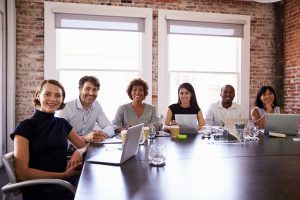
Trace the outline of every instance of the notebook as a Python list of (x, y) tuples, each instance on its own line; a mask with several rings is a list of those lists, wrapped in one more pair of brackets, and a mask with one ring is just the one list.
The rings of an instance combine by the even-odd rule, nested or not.
[(94, 156), (88, 159), (87, 161), (93, 163), (105, 164), (116, 165), (120, 165), (126, 161), (133, 156), (137, 154), (141, 135), (144, 124), (142, 122), (141, 124), (128, 128), (125, 142), (122, 149), (109, 147), (105, 150), (107, 151), (103, 151), (98, 155)]
[(271, 131), (274, 132), (278, 132), (283, 133), (289, 135), (297, 135), (298, 133), (298, 129), (300, 118), (300, 114), (273, 114), (269, 113), (265, 115), (265, 124), (264, 128), (265, 130), (265, 134), (268, 134), (270, 130)]
[(197, 115), (195, 114), (175, 114), (175, 121), (179, 124), (180, 128), (179, 132), (181, 133), (179, 134), (189, 134), (198, 133), (198, 124)]
[(118, 135), (113, 137), (107, 138), (104, 140), (98, 143), (105, 144), (121, 144), (122, 142), (121, 137), (122, 136)]

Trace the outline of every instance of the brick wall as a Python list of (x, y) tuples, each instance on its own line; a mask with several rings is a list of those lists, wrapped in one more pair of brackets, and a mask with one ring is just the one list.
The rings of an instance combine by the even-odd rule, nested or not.
[(300, 0), (286, 0), (285, 3), (284, 40), (284, 74), (285, 78), (284, 85), (285, 107), (288, 112), (296, 113), (300, 113), (300, 20), (299, 22), (300, 16)]
[[(251, 59), (250, 63), (251, 67), (250, 72), (250, 108), (252, 107), (254, 98), (259, 87), (264, 84), (274, 85), (274, 64), (275, 60), (274, 37), (275, 28), (274, 23), (274, 8), (272, 4), (263, 4), (251, 2), (246, 2), (234, 0), (199, 0), (195, 1), (189, 0), (132, 0), (132, 3), (121, 3), (121, 0), (63, 0), (59, 2), (89, 3), (94, 4), (120, 6), (147, 7), (153, 8), (153, 16), (154, 20), (153, 27), (153, 101), (157, 102), (157, 71), (157, 9), (186, 10), (191, 11), (249, 15), (251, 16)], [(31, 103), (36, 86), (43, 78), (44, 51), (43, 10), (43, 0), (16, 0), (17, 14), (17, 52), (16, 113), (16, 120), (17, 122), (26, 118), (32, 114), (33, 108)]]

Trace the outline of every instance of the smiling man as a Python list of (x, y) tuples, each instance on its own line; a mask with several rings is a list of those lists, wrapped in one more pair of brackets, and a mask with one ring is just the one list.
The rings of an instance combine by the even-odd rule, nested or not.
[(225, 85), (221, 88), (221, 92), (220, 95), (222, 99), (220, 103), (220, 101), (216, 103), (211, 104), (206, 114), (206, 125), (217, 126), (224, 126), (225, 124), (225, 120), (228, 118), (247, 118), (247, 117), (244, 111), (240, 105), (232, 101), (235, 97), (235, 89), (230, 85)]
[[(79, 81), (79, 98), (73, 100), (67, 103), (65, 107), (61, 112), (57, 113), (57, 116), (61, 117), (67, 120), (73, 127), (86, 143), (91, 142), (99, 142), (103, 140), (107, 137), (110, 137), (114, 135), (114, 130), (110, 122), (103, 111), (102, 107), (96, 99), (100, 88), (100, 82), (96, 77), (92, 76), (83, 76)], [(94, 130), (96, 123), (100, 128), (100, 130)]]

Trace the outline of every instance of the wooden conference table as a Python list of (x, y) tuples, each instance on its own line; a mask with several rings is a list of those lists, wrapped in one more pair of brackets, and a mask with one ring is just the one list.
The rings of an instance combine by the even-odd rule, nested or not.
[[(114, 166), (95, 164), (85, 162), (76, 193), (75, 200), (101, 200), (105, 199), (120, 200), (145, 200), (202, 199), (206, 200), (217, 199), (227, 200), (282, 199), (286, 200), (293, 199), (300, 199), (300, 142), (294, 142), (292, 137), (284, 138), (271, 138), (261, 135), (259, 141), (249, 141), (241, 143), (231, 143), (227, 144), (213, 143), (203, 140), (200, 135), (183, 140), (173, 140), (168, 137), (161, 137), (157, 138), (152, 141), (140, 146), (138, 155), (132, 158), (120, 166)], [(149, 148), (152, 143), (161, 144), (165, 145), (167, 161), (165, 167), (153, 167), (148, 164), (148, 152)], [(99, 144), (94, 144), (89, 147), (87, 158), (96, 154), (104, 150), (107, 145)]]

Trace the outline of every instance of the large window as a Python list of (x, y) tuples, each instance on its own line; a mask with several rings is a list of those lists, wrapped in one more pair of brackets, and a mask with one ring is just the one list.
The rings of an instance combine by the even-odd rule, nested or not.
[[(151, 43), (152, 13), (151, 9), (113, 7), (86, 5), (86, 9), (80, 10), (80, 13), (69, 13), (67, 9), (64, 11), (66, 4), (47, 3), (48, 7), (51, 5), (53, 13), (48, 13), (55, 24), (55, 31), (51, 30), (53, 35), (47, 34), (45, 39), (54, 40), (55, 44), (52, 48), (56, 50), (49, 54), (52, 50), (48, 48), (44, 53), (50, 57), (54, 57), (55, 61), (50, 65), (51, 61), (46, 58), (45, 77), (52, 77), (60, 80), (66, 90), (66, 101), (73, 99), (78, 97), (78, 81), (82, 76), (89, 75), (93, 75), (99, 78), (101, 85), (98, 100), (101, 104), (109, 119), (113, 119), (118, 106), (129, 101), (126, 91), (127, 86), (132, 78), (142, 77), (148, 82), (150, 89), (150, 94), (147, 100), (151, 104), (152, 68), (151, 58), (152, 52)], [(100, 9), (95, 12), (95, 7)], [(45, 25), (49, 28), (49, 23)], [(75, 7), (78, 5), (70, 4)]]
[(249, 45), (248, 30), (250, 21), (248, 17), (242, 16), (227, 15), (176, 11), (159, 10), (159, 53), (159, 64), (158, 97), (167, 92), (166, 98), (158, 98), (159, 113), (164, 114), (168, 105), (177, 102), (177, 90), (179, 85), (184, 82), (189, 82), (193, 85), (196, 92), (198, 102), (204, 114), (211, 103), (218, 101), (221, 87), (225, 84), (231, 84), (236, 90), (236, 96), (235, 101), (242, 104), (247, 112), (249, 105), (249, 51), (245, 47)]

